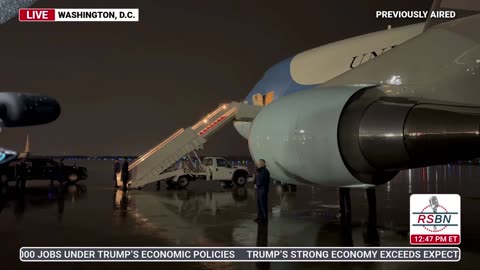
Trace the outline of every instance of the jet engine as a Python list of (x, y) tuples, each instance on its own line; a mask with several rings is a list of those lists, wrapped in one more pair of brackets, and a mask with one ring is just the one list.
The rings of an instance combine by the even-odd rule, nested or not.
[(35, 125), (48, 123), (53, 121), (59, 117), (61, 109), (59, 104), (55, 99), (45, 96), (23, 93), (16, 93), (0, 92), (0, 127), (13, 127)]
[(461, 104), (453, 104), (432, 100), (424, 100), (420, 98), (396, 97), (385, 95), (397, 86), (369, 85), (351, 85), (353, 86), (321, 87), (299, 92), (282, 98), (262, 109), (253, 122), (249, 136), (249, 147), (254, 160), (265, 159), (273, 178), (284, 183), (293, 183), (316, 184), (340, 187), (363, 187), (382, 184), (390, 180), (402, 169), (428, 166), (480, 157), (480, 108)]

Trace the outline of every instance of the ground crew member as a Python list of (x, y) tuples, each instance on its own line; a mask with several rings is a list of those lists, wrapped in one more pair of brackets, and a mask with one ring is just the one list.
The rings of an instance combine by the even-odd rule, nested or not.
[(268, 223), (268, 196), (270, 180), (270, 173), (266, 167), (266, 163), (264, 159), (260, 159), (257, 165), (257, 173), (255, 179), (254, 186), (257, 191), (257, 217), (254, 221), (258, 223)]
[(121, 179), (123, 184), (123, 190), (125, 191), (127, 190), (127, 186), (129, 179), (129, 173), (128, 169), (129, 165), (127, 158), (124, 158), (123, 164), (122, 167), (122, 175)]
[[(58, 181), (63, 182), (65, 180), (66, 180), (64, 173), (64, 158), (60, 159), (59, 165), (57, 169), (57, 175)], [(51, 179), (51, 186), (53, 186), (53, 179)]]
[(16, 166), (16, 188), (24, 189), (26, 185), (27, 171), (27, 165), (24, 159), (22, 159)]
[(113, 173), (114, 187), (117, 188), (118, 188), (117, 179), (117, 174), (120, 173), (120, 163), (118, 159), (115, 159), (113, 169)]

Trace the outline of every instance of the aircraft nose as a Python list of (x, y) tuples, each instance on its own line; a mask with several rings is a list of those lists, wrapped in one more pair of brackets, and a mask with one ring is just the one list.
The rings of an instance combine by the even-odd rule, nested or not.
[(4, 127), (12, 127), (36, 125), (48, 123), (57, 119), (61, 112), (60, 104), (54, 99), (48, 96), (25, 93), (0, 93), (0, 118)]

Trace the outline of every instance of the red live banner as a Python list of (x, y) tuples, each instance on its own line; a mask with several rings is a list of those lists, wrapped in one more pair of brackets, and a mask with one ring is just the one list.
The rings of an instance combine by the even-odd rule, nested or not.
[(416, 245), (456, 245), (460, 244), (460, 235), (447, 234), (439, 235), (441, 234), (436, 235), (426, 234), (412, 234), (410, 237), (410, 243)]
[(55, 9), (29, 8), (22, 8), (20, 9), (19, 10), (19, 21), (23, 22), (27, 22), (29, 21), (33, 22), (44, 21), (48, 22), (49, 21), (55, 21)]

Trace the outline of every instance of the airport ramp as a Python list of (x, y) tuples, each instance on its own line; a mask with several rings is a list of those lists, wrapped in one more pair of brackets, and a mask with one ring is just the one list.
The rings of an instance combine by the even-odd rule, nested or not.
[[(166, 178), (161, 176), (169, 175), (167, 174), (160, 176), (166, 170), (180, 159), (190, 153), (194, 151), (202, 148), (208, 137), (213, 134), (228, 123), (236, 119), (244, 121), (252, 121), (262, 107), (249, 105), (243, 103), (234, 102), (221, 105), (192, 126), (185, 129), (179, 129), (166, 139), (137, 158), (134, 162), (129, 165), (130, 181), (130, 187), (135, 188), (140, 187)], [(121, 173), (117, 174), (117, 182), (121, 183)]]

